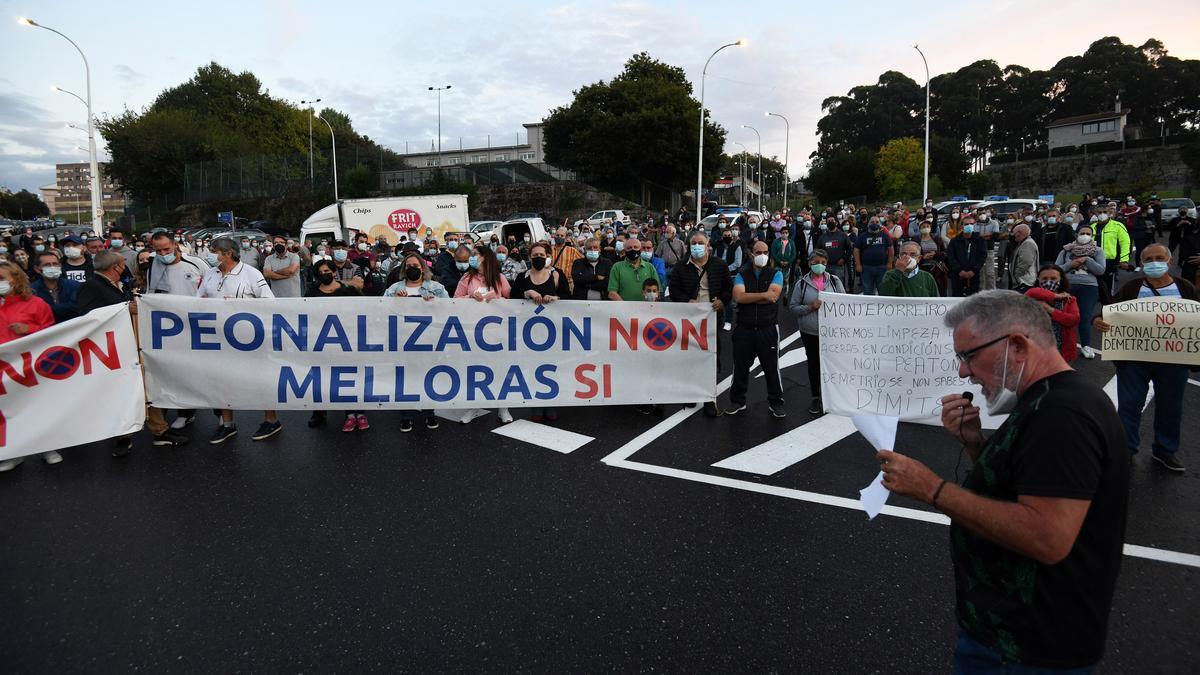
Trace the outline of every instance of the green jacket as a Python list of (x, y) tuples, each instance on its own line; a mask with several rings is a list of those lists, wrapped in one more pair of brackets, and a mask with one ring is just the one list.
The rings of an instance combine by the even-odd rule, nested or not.
[(789, 238), (786, 252), (783, 248), (783, 242), (781, 238), (777, 238), (770, 244), (770, 256), (777, 266), (782, 266), (782, 263), (787, 263), (787, 269), (794, 268), (797, 255), (796, 243)]
[(938, 288), (933, 276), (929, 273), (919, 269), (916, 275), (910, 279), (903, 271), (892, 269), (886, 272), (878, 287), (878, 292), (881, 296), (904, 297), (935, 297), (939, 296)]
[[(1103, 224), (1103, 229), (1100, 235), (1100, 244), (1105, 253), (1106, 260), (1114, 260), (1118, 263), (1130, 262), (1131, 242), (1126, 226), (1118, 220), (1110, 218), (1107, 222)], [(1099, 228), (1102, 224), (1098, 222), (1092, 224), (1093, 229)], [(1118, 258), (1118, 251), (1121, 256)]]

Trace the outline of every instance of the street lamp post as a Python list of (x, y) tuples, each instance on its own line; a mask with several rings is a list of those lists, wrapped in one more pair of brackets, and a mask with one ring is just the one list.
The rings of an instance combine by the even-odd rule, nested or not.
[(437, 87), (429, 86), (428, 90), (437, 92), (437, 127), (438, 131), (437, 150), (437, 166), (440, 171), (441, 167), (442, 154), (441, 143), (441, 97), (442, 91), (449, 90), (452, 85), (446, 85), (443, 87)]
[(770, 112), (766, 112), (766, 116), (771, 116), (778, 117), (784, 121), (785, 125), (785, 151), (784, 174), (783, 197), (783, 211), (788, 209), (787, 195), (788, 183), (789, 182), (787, 177), (790, 145), (790, 124), (786, 117), (781, 114)]
[(724, 45), (715, 50), (707, 59), (703, 68), (701, 80), (699, 144), (698, 155), (698, 171), (696, 189), (696, 205), (695, 220), (697, 224), (701, 220), (703, 164), (704, 134), (705, 110), (704, 106), (705, 92), (705, 80), (707, 68), (713, 57), (722, 50), (734, 46), (743, 46), (747, 43), (743, 38), (738, 41)]
[(739, 186), (739, 206), (745, 207), (745, 201), (744, 197), (745, 189), (745, 158), (747, 151), (746, 146), (743, 144), (735, 141), (734, 144), (741, 147), (742, 151), (739, 163), (740, 167)]
[(307, 101), (303, 100), (299, 103), (309, 106), (309, 117), (308, 121), (309, 131), (309, 161), (310, 191), (314, 186), (314, 171), (313, 148), (313, 144), (312, 123), (314, 111), (312, 105), (323, 100), (319, 98)]
[(927, 77), (926, 82), (926, 100), (924, 158), (923, 199), (923, 203), (928, 200), (929, 196), (928, 192), (929, 180), (929, 160), (930, 150), (929, 146), (930, 128), (930, 81), (928, 65), (926, 58), (918, 45), (914, 45), (914, 49), (918, 51), (924, 63)]
[(89, 142), (89, 153), (92, 221), (95, 234), (99, 237), (103, 231), (103, 226), (101, 218), (101, 196), (95, 138), (95, 133), (91, 91), (90, 66), (84, 53), (76, 43), (60, 31), (38, 23), (31, 19), (22, 18), (18, 21), (25, 25), (41, 28), (56, 34), (69, 42), (79, 53), (85, 65), (86, 85), (86, 101), (88, 121), (87, 131)]
[(758, 157), (757, 172), (759, 184), (758, 203), (758, 210), (762, 212), (762, 187), (763, 179), (761, 161), (762, 157), (761, 142), (761, 135), (759, 131), (753, 127), (748, 125), (742, 125), (743, 128), (749, 129), (755, 133), (758, 139)]
[(320, 120), (326, 124), (331, 134), (332, 151), (333, 173), (333, 182), (335, 202), (339, 201), (338, 192), (338, 185), (336, 161), (336, 137), (332, 128), (328, 121), (323, 118), (319, 115), (315, 115), (316, 119)]

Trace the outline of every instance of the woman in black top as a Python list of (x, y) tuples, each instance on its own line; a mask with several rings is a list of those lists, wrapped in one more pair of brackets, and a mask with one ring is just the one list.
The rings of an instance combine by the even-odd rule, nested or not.
[[(305, 292), (304, 297), (336, 297), (361, 296), (361, 291), (338, 280), (336, 276), (336, 270), (334, 264), (329, 260), (325, 259), (315, 262), (312, 272), (314, 280)], [(347, 411), (343, 427), (344, 432), (369, 429), (369, 423), (363, 411)], [(327, 422), (326, 411), (322, 410), (314, 410), (308, 424), (310, 428), (325, 426)]]
[[(549, 264), (549, 257), (552, 253), (550, 245), (544, 242), (537, 242), (530, 247), (529, 255), (531, 268), (512, 283), (510, 299), (523, 299), (544, 305), (563, 298), (570, 298), (570, 292), (566, 276)], [(539, 422), (544, 418), (549, 421), (557, 421), (557, 411), (553, 408), (533, 408), (531, 421)]]

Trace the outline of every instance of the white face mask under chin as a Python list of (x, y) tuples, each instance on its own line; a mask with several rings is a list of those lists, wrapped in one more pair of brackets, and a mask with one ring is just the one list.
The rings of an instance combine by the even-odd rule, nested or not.
[(1026, 364), (1022, 364), (1015, 388), (1010, 390), (1007, 386), (1007, 369), (1009, 348), (1006, 343), (1004, 366), (1000, 383), (1001, 390), (993, 397), (987, 399), (988, 415), (1002, 415), (1010, 413), (1015, 407), (1019, 397), (1018, 391)]

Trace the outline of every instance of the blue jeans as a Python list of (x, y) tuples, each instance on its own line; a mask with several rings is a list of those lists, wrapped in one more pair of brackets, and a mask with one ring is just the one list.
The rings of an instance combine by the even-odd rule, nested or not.
[(863, 265), (862, 280), (862, 293), (865, 295), (878, 295), (878, 287), (886, 272), (886, 266), (880, 265)]
[(983, 644), (971, 638), (960, 630), (954, 654), (954, 675), (1088, 675), (1094, 672), (1096, 665), (1067, 669), (1058, 669), (1030, 666), (1005, 661), (1000, 654)]
[(1076, 298), (1079, 310), (1080, 318), (1078, 326), (1078, 338), (1081, 346), (1090, 346), (1092, 333), (1091, 328), (1091, 322), (1099, 297), (1099, 290), (1097, 286), (1073, 284), (1071, 288), (1071, 294)]
[(1126, 434), (1127, 446), (1131, 454), (1137, 454), (1140, 441), (1140, 428), (1143, 409), (1150, 382), (1154, 384), (1154, 436), (1152, 450), (1155, 455), (1173, 456), (1179, 448), (1180, 443), (1183, 402), (1188, 376), (1188, 367), (1184, 365), (1135, 361), (1116, 361), (1117, 379), (1118, 413)]

